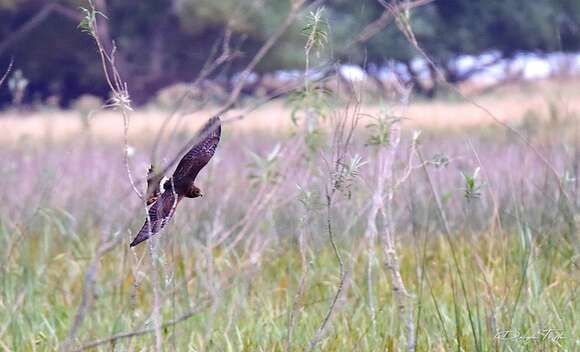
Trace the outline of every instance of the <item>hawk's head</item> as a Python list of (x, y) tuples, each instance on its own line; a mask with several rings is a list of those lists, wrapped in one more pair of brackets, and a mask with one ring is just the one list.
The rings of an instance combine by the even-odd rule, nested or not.
[(192, 192), (188, 195), (192, 198), (203, 197), (203, 194), (199, 188), (195, 186), (192, 186), (191, 191)]

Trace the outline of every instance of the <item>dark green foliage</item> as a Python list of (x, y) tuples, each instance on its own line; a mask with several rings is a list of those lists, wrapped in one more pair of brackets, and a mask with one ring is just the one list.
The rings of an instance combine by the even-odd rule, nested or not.
[[(286, 0), (264, 1), (258, 7), (255, 1), (165, 0), (133, 2), (109, 0), (101, 10), (109, 19), (100, 21), (103, 32), (98, 34), (109, 51), (114, 40), (118, 48), (116, 56), (118, 68), (128, 84), (134, 103), (144, 103), (161, 89), (172, 84), (195, 79), (214, 48), (221, 48), (221, 41), (227, 25), (232, 30), (231, 49), (239, 49), (243, 54), (210, 77), (226, 85), (284, 20), (291, 3)], [(461, 55), (495, 52), (498, 58), (509, 58), (522, 52), (544, 53), (558, 51), (572, 52), (580, 50), (580, 2), (573, 0), (440, 0), (410, 11), (410, 24), (419, 43), (443, 70), (451, 83), (460, 82), (471, 75), (458, 72), (453, 62)], [(67, 105), (78, 96), (87, 93), (107, 98), (108, 93), (93, 42), (78, 26), (82, 18), (80, 7), (88, 4), (83, 1), (0, 0), (0, 67), (6, 67), (13, 56), (16, 69), (20, 69), (30, 82), (23, 102), (43, 101), (52, 95), (60, 98), (61, 105)], [(394, 61), (411, 77), (419, 91), (432, 95), (437, 86), (422, 85), (410, 64), (418, 54), (393, 22), (367, 42), (351, 45), (363, 28), (381, 16), (384, 10), (377, 1), (355, 1), (334, 0), (326, 2), (323, 14), (324, 36), (313, 40), (333, 43), (329, 49), (338, 60), (377, 68)], [(256, 67), (257, 74), (280, 69), (304, 69), (304, 28), (309, 26), (308, 14), (316, 15), (316, 9), (308, 9)], [(12, 102), (10, 92), (4, 87), (0, 92), (0, 105)], [(322, 58), (312, 54), (312, 68)], [(50, 10), (46, 16), (37, 18), (45, 10)]]
[[(418, 43), (442, 70), (450, 83), (457, 83), (467, 79), (481, 68), (475, 68), (472, 72), (460, 73), (454, 65), (456, 59), (463, 55), (478, 55), (495, 52), (497, 59), (513, 57), (519, 53), (527, 52), (546, 53), (559, 51), (572, 52), (580, 50), (580, 2), (569, 0), (541, 0), (537, 1), (517, 0), (438, 0), (429, 5), (411, 11), (411, 25)], [(413, 59), (419, 56), (417, 52), (397, 27), (391, 25), (368, 42), (341, 52), (343, 57), (353, 60), (366, 60), (367, 64), (383, 65), (391, 60), (402, 63), (418, 91), (432, 95), (437, 86), (429, 87), (424, 86), (410, 64)], [(337, 30), (333, 33), (347, 37), (358, 33), (365, 24), (380, 17), (383, 9), (370, 4), (365, 10), (358, 10), (360, 5), (351, 4), (349, 10), (345, 2), (340, 2), (341, 6), (337, 8), (362, 18), (347, 31)], [(336, 42), (348, 42), (347, 38), (341, 38)]]

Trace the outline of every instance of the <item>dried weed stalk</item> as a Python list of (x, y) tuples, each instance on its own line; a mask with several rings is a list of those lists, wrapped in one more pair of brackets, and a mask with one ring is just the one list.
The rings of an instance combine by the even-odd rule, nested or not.
[[(405, 182), (416, 167), (413, 163), (419, 136), (418, 131), (414, 134), (407, 165), (402, 175), (398, 177), (395, 174), (395, 161), (399, 148), (401, 136), (401, 117), (388, 115), (375, 117), (376, 122), (371, 126), (373, 132), (369, 140), (369, 145), (375, 149), (369, 162), (374, 165), (374, 182), (372, 204), (368, 214), (365, 233), (368, 243), (368, 282), (369, 290), (368, 295), (373, 329), (376, 325), (376, 310), (374, 305), (372, 289), (373, 285), (371, 268), (375, 260), (374, 247), (377, 236), (380, 232), (385, 256), (385, 265), (390, 275), (394, 298), (397, 303), (401, 321), (404, 322), (407, 350), (414, 351), (416, 346), (415, 335), (415, 328), (413, 320), (412, 297), (407, 291), (400, 272), (400, 265), (396, 249), (395, 228), (395, 221), (392, 214), (396, 192), (400, 185)], [(401, 99), (406, 105), (411, 89), (401, 89), (402, 95)]]
[(329, 323), (337, 307), (337, 303), (342, 294), (345, 285), (347, 274), (342, 256), (338, 247), (334, 230), (332, 214), (336, 196), (340, 193), (349, 198), (353, 182), (359, 177), (361, 167), (365, 164), (358, 155), (352, 156), (350, 152), (352, 145), (353, 136), (360, 118), (360, 101), (356, 101), (351, 108), (348, 104), (342, 111), (333, 116), (333, 139), (329, 158), (325, 158), (327, 170), (327, 181), (325, 186), (326, 214), (326, 224), (328, 237), (338, 264), (340, 278), (336, 290), (326, 314), (322, 322), (310, 343), (307, 351), (312, 351), (322, 339), (327, 329)]
[(13, 67), (14, 61), (12, 57), (10, 61), (10, 62), (4, 74), (3, 75), (0, 79), (0, 88), (10, 73)]

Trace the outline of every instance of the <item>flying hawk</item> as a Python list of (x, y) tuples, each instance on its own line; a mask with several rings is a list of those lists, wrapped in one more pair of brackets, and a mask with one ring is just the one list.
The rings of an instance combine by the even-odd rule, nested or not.
[(218, 116), (208, 121), (198, 134), (197, 140), (201, 140), (189, 150), (180, 161), (172, 177), (162, 182), (159, 176), (153, 175), (153, 167), (149, 167), (147, 183), (147, 195), (148, 215), (143, 226), (129, 246), (133, 247), (161, 231), (172, 217), (179, 202), (184, 198), (194, 198), (203, 196), (200, 189), (194, 184), (195, 178), (203, 167), (207, 164), (214, 154), (221, 136), (221, 122)]

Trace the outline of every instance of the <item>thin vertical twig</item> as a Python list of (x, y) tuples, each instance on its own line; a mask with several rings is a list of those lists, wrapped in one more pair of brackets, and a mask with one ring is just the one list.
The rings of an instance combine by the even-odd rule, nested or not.
[[(402, 278), (398, 256), (396, 249), (395, 230), (395, 220), (392, 213), (395, 192), (410, 176), (414, 168), (413, 163), (419, 132), (414, 133), (412, 143), (407, 162), (408, 163), (401, 176), (397, 178), (394, 171), (395, 167), (395, 161), (399, 148), (401, 137), (401, 118), (392, 114), (377, 118), (379, 127), (372, 139), (376, 148), (370, 161), (375, 164), (374, 182), (372, 201), (372, 205), (368, 215), (365, 233), (371, 247), (374, 239), (380, 232), (385, 258), (385, 266), (390, 276), (393, 294), (398, 306), (399, 316), (404, 325), (407, 351), (414, 351), (416, 346), (416, 331), (413, 319), (412, 297), (408, 292)], [(400, 99), (406, 106), (410, 93), (410, 88), (401, 86), (397, 88), (401, 95)], [(370, 247), (369, 252), (369, 270), (368, 285), (372, 286), (372, 277), (370, 271), (374, 248)], [(371, 318), (375, 320), (376, 312), (371, 304)], [(367, 291), (372, 305), (372, 288)], [(382, 220), (380, 229), (376, 226), (379, 220)]]
[(154, 328), (155, 346), (155, 350), (158, 352), (162, 352), (162, 342), (161, 329), (162, 323), (160, 309), (159, 279), (158, 267), (157, 260), (158, 259), (157, 246), (158, 242), (156, 238), (149, 238), (149, 248), (151, 260), (151, 274), (153, 290), (153, 303), (152, 316)]
[(114, 108), (119, 110), (123, 119), (123, 123), (124, 163), (129, 181), (132, 188), (136, 195), (145, 203), (145, 198), (137, 188), (129, 162), (129, 151), (128, 134), (130, 118), (128, 113), (133, 110), (131, 106), (131, 101), (126, 82), (123, 81), (116, 65), (115, 56), (117, 49), (115, 43), (111, 43), (112, 47), (110, 53), (105, 49), (99, 35), (99, 27), (97, 19), (100, 16), (104, 16), (95, 6), (93, 0), (88, 0), (89, 8), (84, 10), (85, 16), (83, 22), (84, 28), (94, 40), (96, 45), (104, 75), (108, 86), (113, 96), (105, 106)]
[(400, 129), (400, 122), (397, 118), (392, 125), (389, 134), (388, 148), (379, 157), (384, 158), (382, 171), (387, 185), (386, 195), (385, 193), (386, 202), (381, 203), (380, 211), (383, 219), (383, 228), (382, 228), (384, 244), (385, 264), (390, 274), (393, 293), (397, 302), (400, 316), (405, 325), (406, 345), (407, 351), (411, 352), (415, 351), (416, 344), (415, 337), (415, 328), (413, 319), (412, 302), (412, 297), (408, 292), (402, 279), (394, 234), (395, 232), (395, 221), (392, 214), (393, 204), (397, 183), (395, 179), (394, 170), (395, 157), (399, 147), (401, 130)]
[(0, 88), (10, 73), (13, 67), (14, 61), (13, 57), (12, 57), (8, 66), (5, 72), (0, 80)]
[(335, 310), (338, 300), (341, 296), (346, 278), (346, 273), (344, 269), (344, 263), (341, 255), (336, 243), (332, 226), (332, 202), (335, 189), (331, 190), (326, 190), (326, 206), (327, 214), (326, 221), (327, 231), (331, 245), (338, 262), (340, 275), (340, 279), (335, 293), (325, 316), (314, 337), (310, 342), (309, 347), (306, 351), (312, 351), (322, 338), (323, 337), (329, 322)]
[(350, 187), (348, 179), (352, 176), (345, 174), (353, 170), (345, 170), (346, 158), (352, 145), (352, 139), (360, 117), (359, 111), (360, 107), (360, 100), (357, 100), (352, 111), (348, 106), (345, 108), (342, 116), (338, 116), (334, 129), (333, 140), (331, 150), (332, 161), (327, 161), (327, 166), (329, 170), (328, 178), (328, 182), (325, 188), (326, 204), (326, 225), (328, 238), (338, 263), (340, 278), (334, 295), (327, 312), (322, 322), (310, 343), (307, 351), (312, 351), (323, 337), (332, 316), (336, 309), (337, 303), (342, 294), (346, 280), (347, 273), (344, 267), (344, 262), (337, 245), (332, 223), (333, 221), (332, 215), (334, 196), (340, 191), (345, 191)]

